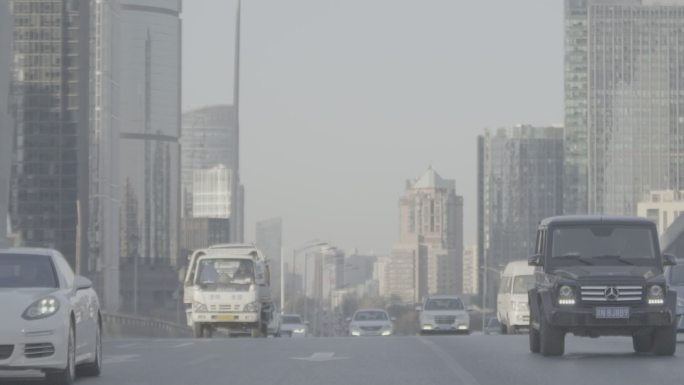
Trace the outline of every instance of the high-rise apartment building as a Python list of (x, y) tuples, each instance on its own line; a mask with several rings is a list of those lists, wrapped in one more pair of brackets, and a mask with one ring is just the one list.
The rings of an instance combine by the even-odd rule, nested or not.
[(125, 97), (121, 99), (120, 112), (120, 187), (121, 203), (120, 252), (125, 261), (138, 260), (142, 263), (176, 265), (179, 254), (178, 248), (180, 213), (180, 153), (181, 85), (181, 0), (121, 0), (121, 70), (120, 91)]
[(680, 216), (684, 213), (684, 200), (676, 197), (682, 197), (684, 192), (680, 191), (679, 194), (671, 190), (665, 190), (663, 191), (651, 191), (647, 198), (639, 202), (637, 206), (637, 215), (651, 220), (656, 224), (659, 235), (663, 235), (667, 230), (675, 221)]
[[(7, 246), (9, 241), (6, 238), (8, 230), (8, 216), (10, 185), (11, 166), (14, 125), (9, 112), (9, 101), (12, 55), (8, 54), (3, 54), (0, 58), (0, 247)], [(0, 52), (8, 53), (12, 52), (13, 21), (9, 2), (0, 2)]]
[[(455, 181), (443, 179), (434, 169), (430, 168), (419, 178), (407, 181), (405, 194), (400, 200), (400, 237), (384, 267), (387, 271), (382, 274), (389, 282), (381, 283), (381, 287), (385, 290), (385, 294), (398, 295), (406, 302), (419, 302), (423, 296), (430, 294), (461, 294), (463, 290), (463, 264), (462, 260), (463, 240), (463, 198), (457, 195)], [(409, 285), (412, 291), (409, 295)]]
[(235, 110), (232, 105), (217, 105), (184, 112), (182, 120), (182, 134), (181, 138), (182, 152), (181, 162), (182, 174), (182, 217), (198, 217), (192, 210), (193, 203), (192, 199), (193, 193), (193, 175), (195, 171), (209, 169), (214, 167), (221, 166), (228, 170), (234, 175), (238, 169), (238, 137)]
[(89, 130), (90, 94), (89, 72), (91, 44), (90, 1), (43, 0), (39, 1), (11, 0), (9, 6), (13, 21), (13, 35), (12, 50), (1, 56), (4, 61), (9, 55), (12, 65), (10, 107), (14, 124), (14, 131), (10, 205), (12, 225), (21, 245), (57, 248), (79, 272), (87, 272), (88, 250), (88, 205), (89, 177), (88, 153), (91, 134)]
[(637, 204), (651, 190), (682, 190), (684, 182), (684, 116), (680, 113), (684, 108), (683, 70), (679, 64), (684, 60), (684, 40), (680, 37), (684, 22), (684, 0), (565, 0), (566, 54), (565, 63), (566, 147), (566, 202), (565, 213), (582, 212), (631, 215), (636, 214)]
[(510, 261), (526, 259), (533, 253), (537, 226), (543, 218), (562, 214), (564, 189), (563, 182), (563, 129), (559, 127), (535, 127), (527, 125), (521, 125), (508, 129), (500, 129), (493, 133), (487, 131), (479, 138), (478, 190), (479, 194), (478, 221), (478, 245), (480, 257), (478, 262), (482, 268), (480, 274), (488, 274), (488, 292), (492, 293), (498, 278), (496, 271)]

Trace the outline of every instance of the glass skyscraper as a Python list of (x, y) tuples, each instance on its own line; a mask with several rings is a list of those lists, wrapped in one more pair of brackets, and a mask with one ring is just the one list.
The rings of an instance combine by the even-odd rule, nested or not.
[(88, 204), (89, 88), (90, 43), (89, 39), (90, 1), (40, 0), (11, 0), (9, 5), (13, 20), (13, 47), (10, 54), (13, 65), (11, 78), (12, 86), (10, 105), (14, 126), (10, 213), (13, 227), (22, 245), (56, 248), (63, 253), (72, 266), (77, 267), (77, 252), (86, 262), (88, 250), (87, 228), (88, 222)]
[[(566, 173), (567, 199), (566, 214), (582, 211), (582, 200), (586, 199), (586, 211), (593, 213), (636, 215), (636, 204), (654, 190), (668, 190), (681, 191), (684, 183), (684, 69), (684, 0), (657, 1), (653, 0), (566, 0), (566, 156), (570, 169), (579, 171)], [(586, 196), (582, 191), (586, 184)]]
[(180, 214), (180, 146), (181, 86), (181, 0), (122, 0), (121, 5), (121, 50), (122, 54), (120, 91), (122, 96), (120, 110), (120, 193), (121, 197), (120, 252), (124, 259), (141, 258), (146, 263), (176, 264), (178, 255), (178, 237)]
[[(563, 129), (559, 127), (536, 127), (523, 125), (507, 129), (500, 129), (493, 133), (487, 131), (479, 139), (478, 167), (480, 171), (478, 179), (479, 202), (478, 213), (478, 244), (482, 249), (479, 263), (483, 266), (498, 269), (510, 261), (527, 259), (533, 252), (536, 232), (539, 222), (544, 218), (561, 214), (563, 209), (563, 195), (566, 190), (563, 184), (564, 161), (563, 156)], [(492, 300), (499, 275), (487, 271), (488, 301)]]
[[(9, 102), (11, 63), (12, 55), (5, 54), (0, 57), (0, 247), (2, 247), (6, 242), (9, 201), (11, 166), (13, 137), (12, 136), (14, 125), (9, 113)], [(9, 2), (0, 2), (0, 52), (12, 52), (13, 20), (12, 16), (10, 12)]]

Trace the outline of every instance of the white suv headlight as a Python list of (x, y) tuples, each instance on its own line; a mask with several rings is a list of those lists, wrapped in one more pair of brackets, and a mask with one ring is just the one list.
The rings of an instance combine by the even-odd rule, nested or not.
[(59, 301), (54, 297), (50, 296), (35, 302), (26, 309), (22, 315), (22, 318), (29, 320), (33, 320), (45, 318), (49, 317), (57, 313), (59, 309), (60, 305)]

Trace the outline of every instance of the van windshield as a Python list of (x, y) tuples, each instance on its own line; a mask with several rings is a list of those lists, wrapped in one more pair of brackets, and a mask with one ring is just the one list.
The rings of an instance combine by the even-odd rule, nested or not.
[(196, 283), (205, 290), (220, 290), (243, 291), (248, 291), (251, 285), (254, 284), (254, 270), (252, 261), (243, 259), (201, 259), (199, 264)]
[(533, 275), (522, 275), (514, 277), (512, 291), (513, 294), (527, 294), (529, 290), (533, 288), (535, 284), (535, 279)]

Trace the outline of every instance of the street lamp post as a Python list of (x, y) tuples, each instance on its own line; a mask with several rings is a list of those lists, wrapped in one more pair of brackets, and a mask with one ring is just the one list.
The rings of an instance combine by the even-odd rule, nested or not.
[(487, 281), (488, 271), (496, 272), (497, 274), (501, 274), (501, 270), (491, 267), (486, 266), (486, 261), (484, 266), (480, 267), (483, 271), (483, 286), (482, 309), (482, 330), (484, 334), (486, 324), (485, 315), (485, 310), (486, 312), (488, 290)]
[[(328, 242), (311, 241), (313, 242), (302, 247), (293, 249), (292, 260), (292, 271), (294, 274), (296, 267), (296, 259), (298, 254), (309, 249), (319, 247), (328, 246)], [(283, 263), (284, 249), (281, 253), (281, 273), (280, 271), (281, 279), (281, 313), (284, 313), (285, 309), (285, 301), (284, 288), (285, 276), (283, 267)], [(305, 291), (304, 292), (306, 300), (306, 278), (304, 278)], [(291, 300), (290, 310), (294, 310), (294, 305)], [(305, 269), (304, 273), (306, 276), (306, 260), (305, 263)]]

